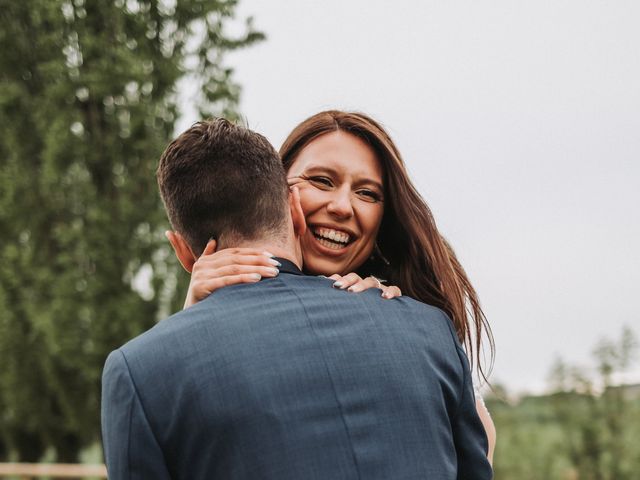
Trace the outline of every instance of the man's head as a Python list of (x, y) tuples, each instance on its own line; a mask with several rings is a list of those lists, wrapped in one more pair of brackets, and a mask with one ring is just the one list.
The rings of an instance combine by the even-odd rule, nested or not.
[(290, 231), (289, 203), (289, 192), (284, 171), (279, 156), (267, 139), (257, 133), (223, 119), (218, 118), (197, 123), (183, 133), (169, 145), (161, 157), (157, 173), (159, 188), (170, 222), (194, 254), (200, 255), (210, 238), (216, 238), (219, 249), (254, 242), (273, 242), (285, 244)]

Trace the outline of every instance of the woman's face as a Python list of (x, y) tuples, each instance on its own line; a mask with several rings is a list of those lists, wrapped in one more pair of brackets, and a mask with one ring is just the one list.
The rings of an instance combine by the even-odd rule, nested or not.
[(383, 169), (372, 148), (360, 138), (348, 133), (337, 131), (320, 136), (307, 145), (299, 154), (287, 173), (289, 185), (295, 185), (299, 188), (301, 204), (307, 224), (307, 230), (301, 239), (304, 267), (308, 273), (319, 275), (345, 274), (357, 270), (371, 254), (383, 216)]

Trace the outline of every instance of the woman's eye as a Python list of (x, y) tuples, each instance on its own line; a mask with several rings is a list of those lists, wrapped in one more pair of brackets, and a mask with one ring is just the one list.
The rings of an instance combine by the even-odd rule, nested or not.
[(326, 177), (311, 177), (309, 180), (313, 183), (322, 187), (330, 187), (333, 185), (330, 179)]
[(381, 196), (377, 193), (373, 191), (369, 190), (361, 190), (357, 193), (367, 201), (374, 202), (378, 202), (382, 200)]

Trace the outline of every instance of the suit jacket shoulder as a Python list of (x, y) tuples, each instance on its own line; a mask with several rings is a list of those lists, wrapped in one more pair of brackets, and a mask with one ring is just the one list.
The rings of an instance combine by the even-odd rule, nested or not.
[(449, 321), (440, 310), (406, 298), (384, 300), (373, 290), (359, 294), (333, 289), (327, 279), (282, 274), (274, 279), (221, 289), (202, 302), (163, 321), (121, 348), (117, 362), (123, 372), (116, 375), (105, 369), (105, 385), (112, 383), (111, 376), (126, 378), (132, 392), (123, 400), (107, 394), (107, 401), (121, 406), (104, 406), (112, 418), (115, 409), (132, 409), (138, 426), (145, 426), (140, 438), (154, 442), (173, 478), (283, 479), (422, 478), (458, 479), (467, 462), (478, 474), (470, 478), (488, 478), (481, 442), (469, 404), (473, 399), (468, 370)]

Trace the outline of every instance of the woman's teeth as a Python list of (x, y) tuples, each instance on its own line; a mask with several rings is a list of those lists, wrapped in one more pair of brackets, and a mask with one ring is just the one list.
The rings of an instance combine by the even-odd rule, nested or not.
[(350, 240), (350, 236), (346, 233), (326, 228), (318, 228), (313, 231), (314, 235), (320, 244), (328, 248), (335, 249), (339, 249), (343, 248), (348, 244)]
[(317, 241), (322, 245), (328, 248), (332, 249), (337, 250), (341, 249), (345, 247), (345, 244), (343, 244), (324, 239), (320, 237), (316, 237)]

